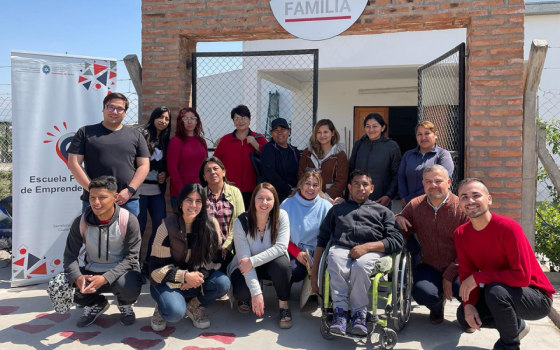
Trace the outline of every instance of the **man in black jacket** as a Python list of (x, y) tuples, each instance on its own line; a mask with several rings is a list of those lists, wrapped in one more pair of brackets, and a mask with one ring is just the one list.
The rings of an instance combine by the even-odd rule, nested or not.
[[(368, 292), (371, 285), (370, 276), (377, 260), (387, 254), (400, 251), (403, 243), (403, 238), (395, 225), (395, 219), (392, 211), (368, 198), (374, 189), (369, 174), (361, 170), (354, 170), (350, 176), (350, 182), (348, 188), (352, 195), (353, 200), (333, 206), (321, 224), (314, 256), (314, 261), (319, 262), (325, 248), (330, 240), (334, 242), (328, 253), (328, 267), (334, 307), (334, 318), (329, 332), (345, 335), (349, 315), (349, 308), (352, 313), (351, 333), (360, 336), (364, 336), (368, 334), (365, 322), (367, 308), (369, 301)], [(318, 293), (318, 272), (319, 264), (315, 263), (313, 267), (311, 287)]]
[(263, 147), (260, 159), (263, 176), (264, 181), (272, 184), (277, 191), (280, 203), (289, 196), (296, 190), (298, 169), (300, 155), (298, 149), (287, 142), (291, 132), (290, 128), (286, 120), (282, 118), (277, 118), (271, 122), (271, 134), (273, 139)]

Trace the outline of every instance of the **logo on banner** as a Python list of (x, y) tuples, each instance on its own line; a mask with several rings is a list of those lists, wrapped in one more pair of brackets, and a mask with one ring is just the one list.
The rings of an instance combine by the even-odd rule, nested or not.
[[(55, 145), (55, 149), (58, 156), (68, 167), (68, 148), (76, 132), (68, 132), (59, 137)], [(60, 129), (56, 125), (53, 127), (58, 133), (62, 133)], [(53, 133), (47, 132), (46, 134), (51, 137), (57, 137)], [(43, 143), (49, 143), (53, 142), (53, 140), (44, 140)], [(63, 122), (64, 129), (67, 130), (67, 126), (66, 122)]]
[(364, 10), (369, 0), (271, 0), (270, 3), (273, 14), (284, 29), (295, 36), (307, 40), (324, 40), (338, 35), (347, 30), (350, 26), (356, 22)]
[(43, 73), (48, 74), (51, 72), (51, 69), (49, 65), (44, 65), (42, 68)]
[(116, 61), (85, 60), (82, 60), (81, 65), (80, 74), (78, 78), (78, 84), (82, 85), (88, 92), (90, 89), (96, 91), (101, 89), (105, 86), (109, 89), (108, 94), (112, 92), (111, 91), (116, 85), (116, 79), (117, 75), (116, 70)]

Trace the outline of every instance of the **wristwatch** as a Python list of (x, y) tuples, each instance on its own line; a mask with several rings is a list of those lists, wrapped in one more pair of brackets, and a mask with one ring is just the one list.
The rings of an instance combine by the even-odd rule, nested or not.
[(127, 186), (127, 189), (131, 195), (134, 195), (135, 194), (137, 190), (130, 186)]

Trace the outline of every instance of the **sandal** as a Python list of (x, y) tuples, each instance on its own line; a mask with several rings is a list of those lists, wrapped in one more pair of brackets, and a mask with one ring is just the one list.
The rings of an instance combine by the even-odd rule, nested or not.
[[(292, 327), (292, 317), (290, 309), (279, 308), (279, 315), (280, 319), (279, 321), (279, 325), (281, 329), (288, 329)], [(287, 319), (285, 318), (289, 318), (289, 321), (283, 321), (283, 319)]]
[(237, 307), (239, 312), (245, 314), (250, 312), (250, 304), (245, 302), (239, 301), (238, 300), (238, 305)]

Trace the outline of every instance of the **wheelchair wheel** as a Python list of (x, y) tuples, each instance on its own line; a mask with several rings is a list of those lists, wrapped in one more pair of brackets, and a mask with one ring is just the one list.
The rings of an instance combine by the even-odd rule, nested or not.
[(396, 332), (393, 330), (389, 328), (384, 328), (381, 332), (379, 340), (380, 344), (383, 349), (393, 349), (395, 345), (396, 345), (398, 341), (398, 337)]
[(396, 331), (402, 331), (408, 322), (410, 317), (412, 298), (412, 261), (410, 253), (404, 248), (397, 261), (399, 266), (394, 266), (393, 273), (393, 302), (392, 328)]
[(320, 332), (324, 339), (331, 340), (333, 340), (335, 336), (331, 334), (329, 330), (329, 326), (327, 325), (326, 321), (322, 320), (321, 323), (320, 328)]

